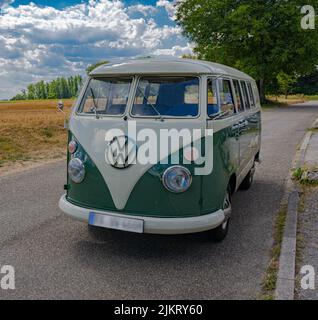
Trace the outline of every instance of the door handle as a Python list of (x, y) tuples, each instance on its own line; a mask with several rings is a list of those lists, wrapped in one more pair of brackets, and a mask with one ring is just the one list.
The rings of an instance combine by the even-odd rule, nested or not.
[(241, 120), (239, 123), (239, 128), (242, 129), (246, 128), (248, 124), (248, 121), (246, 120)]
[(236, 123), (232, 126), (232, 130), (235, 131), (240, 129), (245, 126), (246, 126), (246, 121), (244, 120), (242, 120)]

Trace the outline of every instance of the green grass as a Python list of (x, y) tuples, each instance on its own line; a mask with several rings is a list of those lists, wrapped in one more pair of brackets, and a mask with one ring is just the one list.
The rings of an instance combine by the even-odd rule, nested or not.
[[(292, 174), (293, 179), (297, 181), (300, 185), (305, 186), (316, 186), (318, 185), (318, 181), (313, 181), (307, 178), (306, 175), (307, 172), (311, 171), (310, 169), (306, 168), (298, 168), (294, 170)], [(312, 170), (314, 170), (313, 167)]]
[(307, 179), (303, 179), (299, 182), (303, 185), (306, 186), (318, 186), (318, 181), (314, 181)]
[(311, 101), (315, 101), (318, 100), (318, 95), (305, 95), (304, 98), (308, 101), (313, 100)]
[(302, 191), (301, 193), (300, 191), (300, 196), (298, 208), (298, 215), (297, 228), (296, 249), (296, 259), (295, 284), (295, 296), (297, 301), (298, 288), (300, 288), (300, 267), (302, 264), (303, 260), (304, 240), (301, 233), (302, 227), (302, 220), (300, 216), (304, 212), (306, 207), (305, 198), (306, 196), (304, 191)]
[(298, 168), (294, 170), (292, 174), (292, 177), (296, 180), (300, 181), (302, 178), (304, 171), (304, 169), (302, 168)]
[(307, 131), (311, 131), (313, 133), (318, 133), (318, 128), (310, 128), (308, 129), (307, 130)]
[(262, 108), (265, 109), (272, 109), (274, 108), (285, 107), (289, 105), (286, 103), (279, 102), (273, 101), (269, 101), (267, 102), (262, 104)]
[(274, 294), (276, 287), (277, 277), (279, 265), (279, 260), (280, 256), (284, 230), (286, 220), (287, 212), (287, 204), (281, 205), (281, 207), (277, 216), (274, 227), (274, 244), (271, 250), (271, 260), (266, 272), (262, 285), (262, 292), (261, 299), (266, 300), (274, 300)]

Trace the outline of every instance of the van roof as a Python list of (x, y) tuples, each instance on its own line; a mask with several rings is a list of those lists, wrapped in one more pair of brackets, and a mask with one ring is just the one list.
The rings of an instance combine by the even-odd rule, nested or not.
[(125, 75), (146, 74), (150, 75), (165, 74), (206, 74), (227, 75), (235, 77), (253, 80), (250, 76), (238, 70), (221, 64), (199, 60), (176, 58), (145, 58), (141, 59), (119, 60), (109, 62), (98, 67), (91, 72), (89, 76), (118, 75)]

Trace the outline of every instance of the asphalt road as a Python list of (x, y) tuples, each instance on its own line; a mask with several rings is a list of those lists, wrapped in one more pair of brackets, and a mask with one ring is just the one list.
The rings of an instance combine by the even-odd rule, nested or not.
[(269, 254), (272, 243), (272, 227), (284, 190), (285, 179), (298, 144), (301, 140), (307, 128), (318, 114), (318, 104), (309, 104), (301, 106), (270, 110), (263, 113), (263, 133), (262, 164), (258, 165), (254, 185), (250, 191), (237, 193), (233, 199), (233, 214), (229, 236), (223, 243), (217, 244), (210, 242), (204, 235), (169, 236), (138, 235), (106, 230), (105, 242), (95, 242), (89, 239), (86, 225), (68, 218), (58, 209), (58, 200), (63, 191), (66, 170), (64, 161), (0, 178), (0, 266), (8, 264), (15, 267), (16, 279), (16, 290), (0, 290), (0, 299), (84, 299), (224, 299), (252, 299), (258, 296), (263, 276), (269, 261)]

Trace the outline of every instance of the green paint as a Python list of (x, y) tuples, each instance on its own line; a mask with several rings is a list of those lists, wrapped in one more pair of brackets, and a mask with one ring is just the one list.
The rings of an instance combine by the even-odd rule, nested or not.
[[(68, 182), (69, 188), (67, 194), (67, 199), (74, 204), (77, 205), (88, 208), (92, 208), (96, 209), (116, 211), (111, 195), (107, 186), (101, 174), (96, 166), (80, 144), (77, 139), (70, 134), (69, 139), (75, 139), (78, 143), (78, 149), (74, 156), (79, 158), (83, 161), (85, 166), (86, 172), (85, 178), (83, 182), (79, 184), (74, 183), (71, 179), (68, 178)], [(68, 163), (70, 159), (69, 152), (68, 155)]]
[[(214, 212), (222, 208), (224, 196), (231, 175), (237, 173), (239, 169), (240, 163), (244, 157), (250, 159), (257, 154), (259, 150), (259, 145), (255, 150), (251, 150), (249, 154), (239, 154), (239, 146), (241, 139), (248, 142), (250, 138), (259, 135), (260, 129), (260, 113), (256, 113), (250, 120), (248, 119), (249, 124), (238, 140), (230, 128), (226, 128), (214, 134), (213, 145), (214, 160), (212, 173), (208, 176), (195, 176), (194, 171), (195, 167), (194, 164), (185, 165), (193, 175), (193, 181), (189, 190), (184, 193), (176, 194), (169, 192), (163, 185), (161, 179), (163, 173), (171, 164), (171, 155), (168, 159), (169, 164), (165, 165), (157, 164), (141, 177), (135, 186), (128, 200), (124, 210), (118, 210), (115, 206), (108, 188), (101, 174), (96, 166), (80, 144), (75, 156), (84, 161), (86, 172), (85, 180), (80, 184), (75, 184), (68, 177), (68, 182), (67, 199), (74, 204), (86, 208), (116, 212), (121, 212), (127, 214), (134, 215), (158, 217), (185, 217), (198, 216)], [(75, 139), (70, 132), (68, 140)], [(179, 156), (181, 161), (183, 157), (182, 151)], [(68, 153), (68, 162), (71, 156)]]

